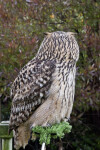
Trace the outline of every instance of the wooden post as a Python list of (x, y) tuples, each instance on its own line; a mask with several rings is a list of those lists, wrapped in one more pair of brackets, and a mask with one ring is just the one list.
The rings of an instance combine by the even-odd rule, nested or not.
[(46, 150), (45, 142), (44, 144), (43, 142), (41, 149), (42, 150)]
[(9, 121), (2, 121), (0, 124), (0, 137), (2, 140), (2, 150), (13, 150), (12, 140), (13, 136), (13, 133), (12, 133), (9, 135), (8, 133)]
[(4, 139), (2, 139), (2, 150), (12, 150), (12, 138), (8, 139), (10, 138), (6, 139), (8, 138)]

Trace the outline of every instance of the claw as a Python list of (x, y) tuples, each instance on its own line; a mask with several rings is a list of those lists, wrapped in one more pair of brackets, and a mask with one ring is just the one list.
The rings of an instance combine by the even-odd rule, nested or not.
[(69, 122), (70, 120), (71, 119), (66, 117), (62, 120), (65, 122)]

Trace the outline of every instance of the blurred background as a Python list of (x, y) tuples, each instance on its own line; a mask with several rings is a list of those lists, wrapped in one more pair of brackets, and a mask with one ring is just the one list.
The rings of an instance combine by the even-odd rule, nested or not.
[[(11, 105), (10, 92), (10, 88), (12, 83), (18, 74), (20, 70), (28, 61), (34, 57), (44, 37), (44, 32), (63, 31), (68, 31), (77, 33), (76, 36), (80, 49), (80, 57), (77, 66), (76, 87), (74, 107), (72, 113), (70, 122), (73, 127), (71, 133), (65, 136), (63, 140), (64, 148), (67, 150), (100, 150), (100, 1), (98, 0), (4, 0), (0, 0), (0, 120), (9, 120), (10, 111)], [(56, 150), (56, 146), (57, 142), (50, 145), (51, 149)]]

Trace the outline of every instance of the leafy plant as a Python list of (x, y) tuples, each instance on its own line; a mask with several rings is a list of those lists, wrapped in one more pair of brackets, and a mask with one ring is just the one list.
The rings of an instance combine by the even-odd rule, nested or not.
[(60, 122), (62, 123), (52, 125), (52, 126), (45, 127), (39, 126), (37, 126), (32, 129), (33, 133), (33, 137), (35, 135), (37, 137), (39, 137), (40, 144), (45, 143), (46, 145), (50, 144), (51, 138), (54, 139), (58, 138), (59, 136), (60, 139), (64, 137), (65, 134), (71, 132), (71, 130), (72, 126), (68, 124), (70, 123), (66, 122)]

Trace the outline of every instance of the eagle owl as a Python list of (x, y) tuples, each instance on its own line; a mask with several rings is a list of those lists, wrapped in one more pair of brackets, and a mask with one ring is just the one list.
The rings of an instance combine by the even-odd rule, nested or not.
[(75, 41), (74, 33), (70, 32), (56, 31), (58, 32), (47, 33), (35, 57), (24, 66), (17, 77), (12, 85), (11, 92), (12, 99), (12, 103), (10, 119), (9, 131), (14, 130), (15, 133), (14, 138), (15, 144), (15, 148), (18, 149), (22, 146), (24, 149), (28, 142), (30, 136), (31, 128), (38, 125), (44, 126), (51, 125), (55, 123), (58, 123), (66, 118), (69, 120), (72, 109), (74, 100), (75, 86), (76, 63), (78, 61), (79, 55), (79, 49), (76, 39)]

